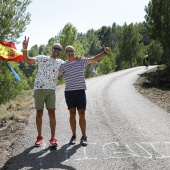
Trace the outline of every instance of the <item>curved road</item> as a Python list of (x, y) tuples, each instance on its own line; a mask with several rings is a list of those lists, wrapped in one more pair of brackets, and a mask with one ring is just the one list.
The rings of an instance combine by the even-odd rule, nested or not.
[[(64, 95), (64, 86), (59, 86), (57, 89), (57, 123), (56, 134), (59, 145), (57, 149), (50, 148), (48, 141), (50, 137), (49, 121), (48, 119), (47, 112), (44, 113), (43, 122), (43, 130), (44, 142), (42, 146), (38, 148), (33, 147), (36, 135), (35, 122), (35, 116), (34, 112), (30, 118), (28, 126), (14, 147), (12, 157), (6, 163), (4, 169), (10, 170), (27, 169), (37, 170), (42, 169), (51, 169), (92, 170), (170, 170), (170, 115), (164, 110), (160, 108), (145, 98), (134, 89), (134, 84), (139, 76), (146, 71), (145, 67), (141, 67), (137, 67), (86, 80), (87, 86), (87, 109), (86, 114), (87, 124), (88, 146), (84, 147), (80, 146), (79, 139), (81, 136), (80, 129), (77, 120), (77, 142), (74, 146), (70, 146), (68, 142), (71, 136), (71, 133), (69, 125), (69, 116), (65, 102)], [(149, 69), (154, 68), (150, 66)]]

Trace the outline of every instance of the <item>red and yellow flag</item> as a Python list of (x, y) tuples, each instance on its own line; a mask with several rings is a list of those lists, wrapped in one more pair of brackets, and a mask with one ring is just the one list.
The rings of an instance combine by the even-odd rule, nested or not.
[(4, 59), (2, 60), (13, 61), (21, 61), (23, 60), (23, 56), (21, 52), (18, 52), (13, 42), (4, 42), (0, 41), (0, 58)]

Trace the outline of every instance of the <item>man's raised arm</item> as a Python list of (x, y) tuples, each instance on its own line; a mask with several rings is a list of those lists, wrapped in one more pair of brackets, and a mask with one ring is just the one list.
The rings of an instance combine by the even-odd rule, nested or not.
[(27, 39), (25, 35), (25, 40), (23, 42), (23, 50), (22, 48), (23, 52), (23, 59), (25, 63), (31, 64), (35, 64), (35, 59), (32, 58), (28, 56), (27, 51), (28, 44), (29, 40), (29, 36)]
[(109, 54), (110, 50), (107, 46), (106, 48), (103, 44), (104, 51), (103, 52), (98, 54), (95, 56), (91, 58), (89, 58), (88, 64), (96, 62), (103, 58), (105, 55)]

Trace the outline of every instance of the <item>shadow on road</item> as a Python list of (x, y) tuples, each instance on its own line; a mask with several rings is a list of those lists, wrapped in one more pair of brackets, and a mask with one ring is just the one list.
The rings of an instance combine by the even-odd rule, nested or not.
[(4, 165), (1, 170), (10, 170), (26, 168), (26, 167), (30, 170), (36, 170), (53, 168), (66, 169), (74, 170), (76, 169), (70, 166), (61, 163), (67, 160), (75, 153), (77, 149), (81, 147), (81, 145), (74, 145), (72, 148), (68, 149), (69, 144), (65, 144), (58, 150), (54, 148), (50, 147), (46, 148), (37, 152), (36, 153), (34, 149), (38, 149), (33, 146), (30, 147), (23, 152), (9, 159)]

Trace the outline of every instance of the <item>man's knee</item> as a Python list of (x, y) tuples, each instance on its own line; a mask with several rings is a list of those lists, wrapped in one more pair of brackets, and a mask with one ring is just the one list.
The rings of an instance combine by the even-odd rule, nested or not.
[(36, 113), (36, 117), (41, 118), (43, 115), (43, 110), (37, 110)]
[(76, 109), (72, 108), (74, 109), (71, 109), (69, 110), (70, 114), (70, 118), (75, 118), (76, 116)]
[(85, 116), (85, 110), (81, 109), (78, 110), (79, 116)]
[(48, 113), (50, 118), (55, 118), (55, 109), (48, 109)]

